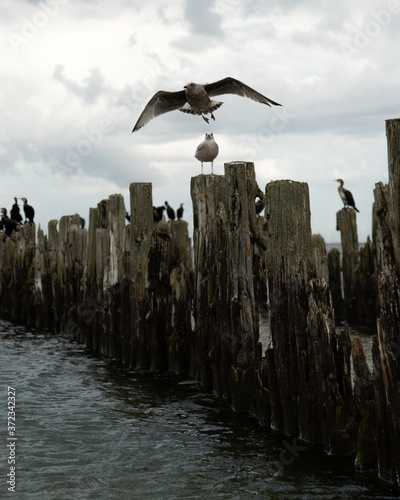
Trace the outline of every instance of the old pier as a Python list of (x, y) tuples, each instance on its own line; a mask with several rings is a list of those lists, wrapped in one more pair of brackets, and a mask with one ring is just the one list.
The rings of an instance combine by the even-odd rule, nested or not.
[[(400, 120), (387, 121), (389, 184), (376, 183), (373, 216), (373, 238), (359, 251), (355, 211), (343, 209), (337, 213), (337, 227), (341, 234), (343, 256), (335, 249), (328, 254), (321, 236), (312, 234), (308, 184), (288, 180), (269, 183), (265, 189), (265, 218), (255, 216), (255, 199), (259, 192), (253, 163), (239, 162), (226, 163), (224, 176), (195, 176), (191, 183), (194, 219), (193, 243), (185, 221), (153, 222), (152, 184), (135, 182), (130, 185), (131, 224), (125, 224), (126, 206), (122, 195), (114, 194), (90, 210), (89, 230), (80, 228), (78, 214), (48, 222), (48, 235), (28, 223), (0, 244), (0, 312), (3, 317), (70, 336), (101, 353), (134, 368), (168, 371), (194, 378), (206, 389), (226, 397), (235, 410), (251, 413), (265, 426), (278, 429), (337, 454), (354, 453), (359, 470), (377, 469), (381, 478), (398, 483), (400, 470), (400, 212)], [(334, 315), (356, 321), (377, 322), (377, 334), (374, 338), (372, 371), (368, 366), (360, 339), (351, 340), (347, 329), (337, 335)], [(271, 335), (269, 346), (259, 343), (259, 316), (264, 304), (268, 304)]]

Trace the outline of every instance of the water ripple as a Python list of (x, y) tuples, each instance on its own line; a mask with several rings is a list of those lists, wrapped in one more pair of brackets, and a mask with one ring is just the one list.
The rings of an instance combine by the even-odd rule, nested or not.
[[(11, 385), (17, 389), (17, 498), (33, 500), (72, 499), (198, 499), (203, 498), (246, 499), (258, 496), (264, 499), (349, 499), (398, 498), (395, 491), (373, 479), (358, 475), (354, 472), (353, 459), (329, 457), (316, 449), (306, 448), (290, 465), (282, 466), (279, 458), (288, 437), (276, 432), (268, 432), (249, 416), (233, 413), (226, 402), (200, 390), (198, 384), (172, 376), (123, 369), (113, 362), (95, 356), (82, 346), (61, 337), (32, 331), (0, 320), (0, 379), (3, 386)], [(2, 449), (2, 465), (6, 464), (5, 437)], [(0, 486), (0, 498), (4, 497), (6, 486), (4, 482)]]

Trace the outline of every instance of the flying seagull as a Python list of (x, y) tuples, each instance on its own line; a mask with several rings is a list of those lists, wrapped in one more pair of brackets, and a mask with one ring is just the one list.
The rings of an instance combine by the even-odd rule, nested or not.
[(336, 182), (339, 182), (338, 192), (344, 204), (344, 208), (352, 207), (358, 212), (360, 211), (356, 208), (354, 199), (352, 193), (344, 188), (343, 186), (344, 182), (342, 179), (337, 179)]
[(228, 77), (216, 82), (204, 85), (191, 82), (186, 84), (181, 91), (171, 92), (160, 90), (152, 97), (144, 109), (133, 129), (132, 132), (137, 131), (145, 125), (152, 119), (160, 115), (174, 110), (178, 110), (188, 114), (200, 115), (208, 124), (210, 120), (203, 115), (210, 114), (212, 119), (215, 120), (213, 112), (221, 106), (223, 102), (211, 100), (210, 97), (225, 94), (235, 94), (240, 96), (249, 98), (257, 102), (265, 104), (269, 106), (273, 105), (280, 106), (282, 105), (264, 96), (255, 90), (240, 81), (230, 77)]
[(211, 175), (213, 175), (213, 161), (217, 156), (219, 152), (219, 148), (217, 144), (214, 139), (213, 133), (205, 133), (205, 140), (201, 143), (198, 146), (195, 153), (195, 157), (201, 162), (201, 174), (203, 174), (203, 162), (211, 162)]

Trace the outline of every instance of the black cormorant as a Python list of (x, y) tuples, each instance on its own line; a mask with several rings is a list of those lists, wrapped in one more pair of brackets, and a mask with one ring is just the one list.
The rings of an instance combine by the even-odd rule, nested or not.
[(15, 203), (13, 204), (10, 212), (11, 220), (17, 223), (22, 223), (22, 217), (20, 213), (20, 209), (17, 202), (17, 197), (14, 197)]
[(157, 211), (157, 209), (154, 205), (153, 208), (153, 221), (157, 223), (157, 221), (158, 223), (161, 219)]
[(33, 207), (30, 205), (28, 205), (27, 200), (26, 198), (21, 198), (21, 199), (24, 203), (24, 207), (23, 205), (26, 220), (28, 220), (30, 224), (34, 223), (34, 216), (35, 212)]
[(175, 218), (175, 212), (173, 208), (169, 205), (167, 201), (165, 201), (166, 211), (167, 209), (167, 214), (170, 220), (174, 220)]
[(79, 216), (79, 222), (80, 228), (83, 228), (81, 229), (85, 228), (85, 219)]
[(183, 203), (181, 203), (179, 208), (177, 210), (177, 217), (179, 221), (183, 216), (184, 209), (183, 208)]
[(256, 214), (258, 215), (265, 207), (265, 200), (261, 198), (256, 202), (255, 206), (256, 208)]
[(337, 179), (336, 182), (339, 182), (338, 192), (344, 204), (344, 208), (347, 209), (349, 206), (353, 208), (358, 212), (360, 211), (356, 208), (353, 196), (351, 192), (347, 190), (343, 187), (344, 181), (341, 179)]
[(126, 219), (130, 224), (131, 218), (128, 212), (126, 212), (125, 217)]
[(13, 230), (18, 231), (17, 227), (17, 223), (11, 220), (7, 215), (7, 211), (5, 208), (1, 208), (0, 213), (1, 211), (1, 221), (5, 230), (4, 235), (3, 241), (4, 241), (9, 237), (11, 236)]
[(160, 206), (156, 208), (156, 211), (158, 215), (160, 222), (163, 216), (163, 213), (165, 209), (165, 206)]

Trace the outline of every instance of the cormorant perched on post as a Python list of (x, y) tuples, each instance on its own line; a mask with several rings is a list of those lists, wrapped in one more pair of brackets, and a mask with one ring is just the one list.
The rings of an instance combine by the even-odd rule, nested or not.
[(85, 219), (80, 216), (79, 217), (79, 222), (80, 228), (83, 228), (81, 229), (85, 228)]
[(343, 187), (344, 181), (341, 179), (337, 179), (336, 182), (339, 182), (338, 192), (344, 204), (344, 208), (347, 209), (349, 206), (353, 208), (358, 212), (360, 211), (356, 208), (353, 196), (351, 192), (347, 190)]
[(183, 216), (184, 209), (183, 208), (183, 203), (181, 203), (179, 208), (177, 210), (177, 217), (179, 221)]
[(15, 203), (13, 204), (10, 212), (11, 220), (17, 223), (22, 223), (22, 217), (20, 213), (20, 209), (17, 202), (17, 197), (14, 197)]
[(34, 223), (34, 216), (35, 212), (33, 207), (29, 205), (28, 206), (27, 199), (25, 198), (21, 198), (21, 199), (24, 203), (24, 207), (23, 205), (26, 220), (28, 220), (30, 224)]
[(259, 198), (255, 205), (256, 209), (256, 214), (258, 215), (265, 207), (265, 200), (261, 198)]
[(163, 216), (163, 213), (165, 209), (165, 206), (160, 206), (156, 208), (156, 211), (158, 215), (159, 219), (160, 222)]
[(170, 220), (174, 220), (175, 218), (175, 212), (173, 208), (169, 205), (167, 201), (165, 201), (166, 211), (167, 209), (167, 214)]
[(130, 215), (127, 211), (125, 214), (126, 221), (127, 220), (130, 224), (131, 219)]
[(16, 222), (11, 220), (7, 215), (7, 211), (5, 208), (1, 208), (1, 221), (5, 230), (5, 234), (3, 240), (4, 241), (6, 241), (7, 237), (11, 236), (13, 230), (18, 231)]

